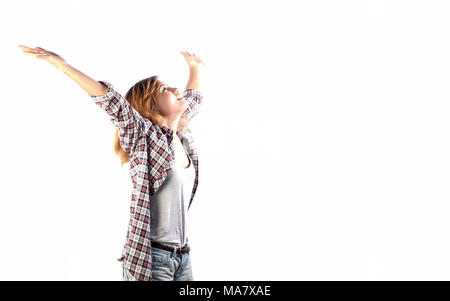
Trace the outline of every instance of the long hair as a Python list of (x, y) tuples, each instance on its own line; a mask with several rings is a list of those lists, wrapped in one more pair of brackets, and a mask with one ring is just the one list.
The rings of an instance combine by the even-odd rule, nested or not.
[[(161, 126), (163, 118), (159, 112), (157, 98), (162, 84), (159, 80), (159, 76), (155, 75), (144, 79), (138, 82), (128, 90), (124, 97), (137, 112), (143, 117), (149, 120), (154, 124)], [(126, 163), (130, 162), (130, 155), (124, 151), (120, 144), (118, 129), (117, 127), (115, 131), (113, 148), (116, 155), (120, 158), (121, 166)], [(182, 114), (178, 123), (177, 132), (183, 132), (189, 124), (189, 121), (185, 114)]]

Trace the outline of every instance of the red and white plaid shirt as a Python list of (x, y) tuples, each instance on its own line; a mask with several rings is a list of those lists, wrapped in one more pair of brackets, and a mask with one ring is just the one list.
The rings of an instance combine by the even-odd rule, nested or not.
[[(140, 115), (121, 94), (115, 91), (111, 82), (98, 81), (108, 87), (108, 92), (101, 96), (91, 96), (94, 102), (109, 115), (112, 123), (118, 130), (121, 146), (130, 156), (130, 173), (132, 184), (132, 190), (130, 208), (130, 217), (124, 249), (119, 259), (135, 278), (140, 281), (152, 281), (152, 267), (150, 225), (150, 200), (166, 178), (174, 163), (174, 147), (172, 142), (174, 131), (166, 126), (161, 127)], [(198, 184), (198, 157), (196, 148), (189, 127), (183, 132), (177, 134), (191, 157), (195, 168), (195, 179), (188, 210), (191, 206)], [(182, 94), (190, 104), (183, 113), (190, 119), (197, 114), (203, 97), (201, 92), (194, 89), (187, 89)]]

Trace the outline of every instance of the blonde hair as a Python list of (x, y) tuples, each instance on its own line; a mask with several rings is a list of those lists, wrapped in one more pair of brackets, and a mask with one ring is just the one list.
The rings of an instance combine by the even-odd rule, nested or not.
[[(162, 117), (158, 110), (158, 105), (157, 98), (162, 84), (159, 80), (159, 75), (154, 75), (156, 76), (149, 77), (138, 82), (128, 90), (124, 97), (137, 112), (143, 117), (149, 120), (154, 124), (161, 126), (162, 124)], [(115, 153), (120, 159), (121, 165), (130, 162), (130, 155), (124, 151), (120, 144), (118, 129), (118, 128), (115, 129), (113, 149)], [(189, 121), (184, 113), (180, 118), (178, 125), (177, 132), (182, 132), (187, 128)]]

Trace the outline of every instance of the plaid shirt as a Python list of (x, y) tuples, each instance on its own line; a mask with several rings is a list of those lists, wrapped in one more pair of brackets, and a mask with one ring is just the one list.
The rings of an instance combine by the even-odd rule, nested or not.
[[(120, 145), (130, 156), (130, 175), (132, 183), (132, 190), (130, 206), (130, 219), (124, 248), (119, 259), (135, 278), (140, 281), (152, 281), (152, 267), (150, 225), (150, 200), (166, 178), (174, 163), (173, 130), (165, 126), (160, 126), (143, 117), (131, 106), (129, 102), (116, 91), (110, 82), (98, 81), (108, 87), (108, 92), (101, 96), (91, 96), (94, 102), (109, 115), (111, 121), (118, 130)], [(195, 169), (195, 179), (188, 210), (191, 206), (198, 184), (198, 160), (197, 151), (189, 128), (183, 132), (177, 134), (192, 159)], [(183, 113), (190, 119), (197, 114), (203, 97), (201, 92), (194, 89), (187, 89), (182, 94), (190, 104)]]

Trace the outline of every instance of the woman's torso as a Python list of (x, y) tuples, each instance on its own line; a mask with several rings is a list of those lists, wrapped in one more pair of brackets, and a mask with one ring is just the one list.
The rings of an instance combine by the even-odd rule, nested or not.
[(151, 201), (151, 232), (152, 240), (168, 245), (176, 247), (180, 247), (187, 243), (187, 211), (193, 188), (195, 176), (195, 170), (191, 159), (188, 155), (181, 142), (175, 138), (174, 141), (175, 161), (165, 180)]

